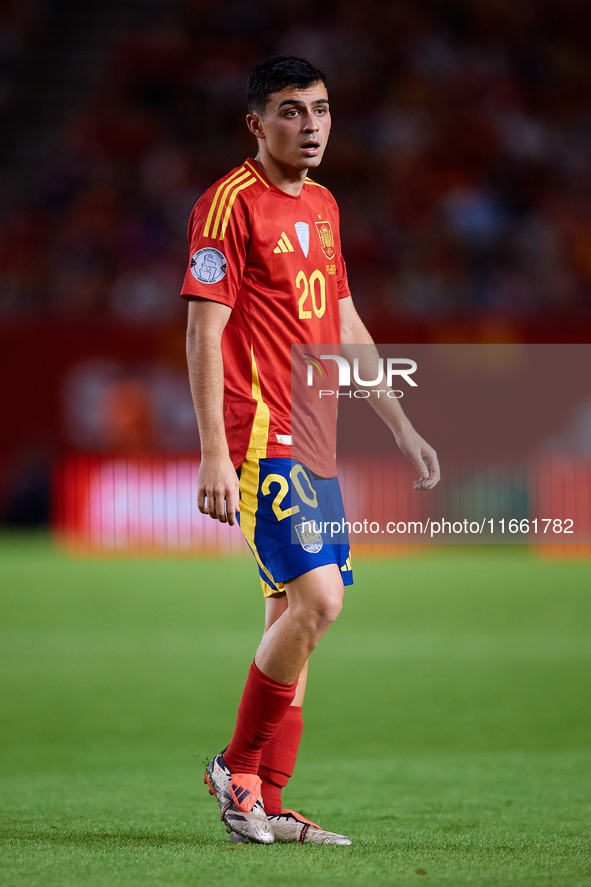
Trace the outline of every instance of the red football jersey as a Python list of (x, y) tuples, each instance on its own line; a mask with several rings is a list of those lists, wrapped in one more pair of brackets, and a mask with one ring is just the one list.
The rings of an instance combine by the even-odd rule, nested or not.
[(198, 297), (219, 302), (233, 308), (222, 338), (225, 384), (223, 417), (232, 462), (237, 469), (246, 456), (298, 458), (323, 477), (335, 477), (336, 396), (322, 405), (323, 415), (311, 409), (309, 435), (314, 446), (291, 446), (291, 344), (335, 344), (340, 342), (339, 299), (350, 295), (340, 243), (338, 206), (328, 190), (307, 178), (299, 196), (292, 196), (274, 186), (251, 159), (211, 186), (194, 207), (189, 223), (190, 264), (183, 283), (182, 296), (187, 299)]

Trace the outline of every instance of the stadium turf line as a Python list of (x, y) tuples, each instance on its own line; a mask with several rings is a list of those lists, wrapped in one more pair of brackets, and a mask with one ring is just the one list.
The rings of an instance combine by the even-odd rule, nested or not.
[(301, 756), (285, 802), (325, 827), (351, 835), (353, 847), (231, 845), (202, 781), (202, 760), (227, 743), (244, 676), (259, 635), (263, 609), (251, 561), (78, 561), (63, 559), (43, 537), (0, 537), (0, 612), (1, 786), (0, 883), (5, 887), (91, 887), (195, 885), (408, 885), (591, 885), (588, 824), (590, 719), (588, 701), (591, 563), (546, 562), (502, 548), (429, 552), (423, 557), (355, 563), (356, 585), (347, 591), (345, 610), (313, 657)]

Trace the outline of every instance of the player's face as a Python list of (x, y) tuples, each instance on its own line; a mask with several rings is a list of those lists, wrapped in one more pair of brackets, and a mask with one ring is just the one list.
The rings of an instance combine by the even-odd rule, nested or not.
[(316, 168), (321, 162), (330, 132), (331, 122), (327, 92), (323, 83), (319, 82), (306, 89), (299, 89), (289, 86), (279, 92), (271, 94), (268, 100), (264, 115), (248, 115), (256, 119), (257, 135), (260, 150), (268, 153), (274, 161), (282, 166), (300, 170)]

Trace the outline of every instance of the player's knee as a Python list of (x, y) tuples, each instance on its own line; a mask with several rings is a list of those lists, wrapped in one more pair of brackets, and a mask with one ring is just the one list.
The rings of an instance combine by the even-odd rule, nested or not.
[(327, 590), (317, 594), (311, 602), (299, 613), (300, 620), (304, 622), (309, 632), (316, 637), (320, 637), (334, 622), (338, 616), (342, 608), (342, 593), (338, 591)]
[(323, 601), (321, 609), (322, 618), (328, 627), (336, 620), (342, 609), (342, 593), (336, 593), (327, 596)]

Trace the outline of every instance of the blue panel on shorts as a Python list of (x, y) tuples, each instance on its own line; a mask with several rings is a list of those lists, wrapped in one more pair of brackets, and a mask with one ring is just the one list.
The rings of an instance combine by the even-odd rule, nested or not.
[[(256, 509), (254, 539), (255, 554), (265, 567), (258, 566), (261, 578), (277, 591), (277, 583), (283, 583), (323, 565), (335, 563), (339, 566), (344, 585), (353, 584), (349, 544), (342, 499), (337, 478), (320, 478), (314, 475), (304, 466), (287, 458), (266, 458), (249, 462), (250, 472), (254, 465), (258, 465), (258, 488), (256, 502), (241, 501), (242, 517), (246, 515), (246, 508)], [(245, 467), (244, 462), (238, 472), (239, 478)]]

